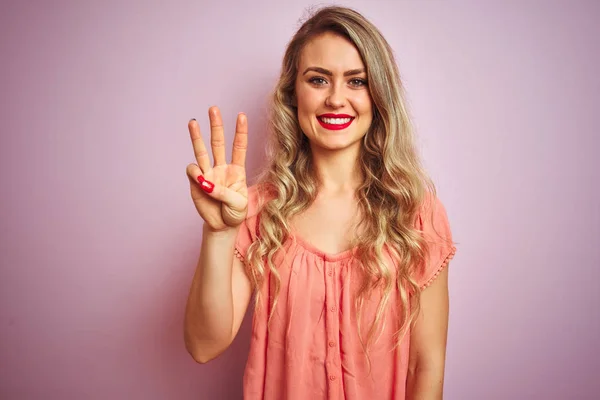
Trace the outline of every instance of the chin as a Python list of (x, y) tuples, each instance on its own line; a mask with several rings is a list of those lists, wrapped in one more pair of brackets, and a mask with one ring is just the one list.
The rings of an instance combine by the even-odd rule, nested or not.
[(342, 150), (357, 146), (360, 146), (360, 138), (357, 140), (348, 140), (347, 138), (343, 138), (326, 138), (326, 140), (322, 140), (314, 142), (314, 145), (319, 148), (332, 151)]

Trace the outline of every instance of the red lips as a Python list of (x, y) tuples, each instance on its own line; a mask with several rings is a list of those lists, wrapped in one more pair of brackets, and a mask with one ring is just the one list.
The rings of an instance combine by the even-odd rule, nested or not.
[(353, 116), (345, 114), (336, 114), (326, 113), (328, 114), (323, 114), (318, 116), (318, 118), (354, 118)]
[[(317, 118), (321, 126), (329, 130), (341, 130), (346, 128), (350, 126), (353, 121), (355, 117), (345, 114), (333, 114), (329, 113), (327, 114), (323, 114), (318, 116)], [(330, 124), (323, 121), (322, 118), (350, 118), (350, 121), (344, 124)]]

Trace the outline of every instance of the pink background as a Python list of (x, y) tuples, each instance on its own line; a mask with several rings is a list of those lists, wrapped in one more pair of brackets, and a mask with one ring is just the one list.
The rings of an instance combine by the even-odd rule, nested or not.
[[(206, 365), (196, 365), (184, 349), (182, 327), (184, 305), (199, 250), (201, 223), (189, 197), (185, 166), (194, 160), (185, 124), (195, 116), (207, 134), (207, 108), (215, 103), (222, 108), (230, 144), (235, 114), (246, 111), (251, 127), (249, 169), (252, 176), (263, 163), (265, 98), (273, 86), (285, 46), (310, 2), (181, 1), (167, 6), (152, 2), (107, 3), (4, 1), (0, 11), (1, 179), (0, 236), (0, 399), (240, 399), (241, 378), (248, 348), (249, 318), (232, 346), (221, 358)], [(447, 399), (597, 399), (600, 392), (600, 294), (600, 189), (599, 141), (600, 81), (600, 3), (592, 1), (389, 1), (345, 1), (373, 20), (395, 49), (408, 91), (426, 162), (448, 210), (459, 251), (451, 266), (451, 313), (445, 394)]]

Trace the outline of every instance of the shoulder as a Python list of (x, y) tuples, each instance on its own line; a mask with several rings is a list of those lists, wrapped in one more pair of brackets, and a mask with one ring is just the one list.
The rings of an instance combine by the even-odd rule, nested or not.
[(416, 220), (416, 224), (415, 228), (420, 231), (422, 236), (426, 243), (426, 253), (424, 262), (417, 271), (415, 277), (418, 285), (423, 289), (431, 284), (454, 256), (456, 252), (456, 248), (453, 241), (450, 225), (445, 207), (440, 199), (434, 193), (428, 193), (425, 198), (419, 210)]
[(415, 224), (415, 228), (422, 232), (428, 241), (438, 241), (451, 242), (452, 240), (450, 226), (446, 209), (440, 198), (435, 193), (427, 192), (421, 205), (418, 210)]
[(248, 206), (247, 219), (253, 218), (257, 217), (260, 213), (262, 209), (267, 202), (275, 197), (274, 193), (268, 184), (260, 183), (248, 187)]
[(238, 247), (241, 255), (245, 256), (246, 250), (250, 243), (256, 240), (259, 236), (260, 214), (265, 204), (274, 197), (272, 190), (268, 190), (266, 184), (257, 184), (248, 187), (248, 209), (244, 224), (245, 228), (241, 230), (238, 236)]

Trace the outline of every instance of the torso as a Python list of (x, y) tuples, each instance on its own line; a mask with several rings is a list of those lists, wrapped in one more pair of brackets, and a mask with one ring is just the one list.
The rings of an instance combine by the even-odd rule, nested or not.
[[(410, 329), (398, 344), (396, 334), (402, 322), (402, 298), (399, 290), (394, 289), (389, 293), (388, 304), (384, 310), (375, 340), (365, 352), (363, 341), (373, 324), (381, 297), (378, 291), (371, 292), (362, 305), (359, 313), (356, 302), (356, 293), (361, 284), (361, 264), (354, 251), (349, 251), (359, 218), (358, 205), (352, 195), (338, 196), (320, 196), (307, 210), (290, 221), (296, 235), (287, 239), (272, 258), (278, 273), (267, 272), (265, 283), (259, 288), (260, 304), (254, 311), (250, 350), (244, 376), (244, 399), (278, 400), (284, 398), (291, 400), (319, 399), (351, 400), (374, 399), (404, 399), (409, 360)], [(257, 188), (252, 186), (249, 190), (249, 216), (236, 241), (236, 248), (243, 257), (253, 239), (252, 233), (258, 225)], [(431, 267), (418, 273), (415, 277), (419, 286), (423, 287), (436, 275), (453, 253), (453, 247), (438, 244), (433, 249)], [(389, 252), (384, 250), (383, 261), (392, 269), (397, 267)]]
[(359, 212), (357, 203), (352, 194), (332, 195), (319, 195), (310, 207), (299, 215), (295, 216), (291, 221), (295, 234), (325, 253), (336, 254), (343, 252), (351, 248), (351, 242), (355, 238)]

